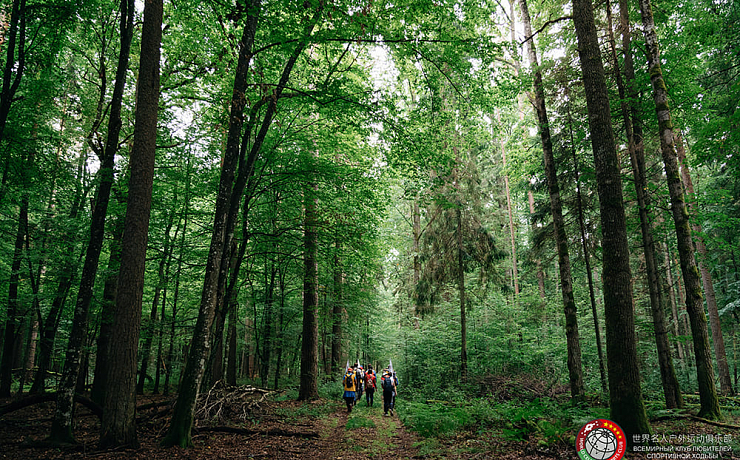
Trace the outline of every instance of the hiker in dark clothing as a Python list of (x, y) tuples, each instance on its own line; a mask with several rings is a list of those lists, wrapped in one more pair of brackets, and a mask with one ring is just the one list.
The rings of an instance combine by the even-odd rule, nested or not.
[(389, 411), (391, 416), (395, 415), (394, 414), (394, 401), (396, 390), (395, 380), (389, 371), (385, 369), (381, 381), (381, 385), (383, 389), (384, 415), (388, 415)]
[(356, 391), (355, 396), (355, 403), (361, 400), (363, 392), (364, 380), (365, 374), (362, 366), (359, 364), (355, 370)]

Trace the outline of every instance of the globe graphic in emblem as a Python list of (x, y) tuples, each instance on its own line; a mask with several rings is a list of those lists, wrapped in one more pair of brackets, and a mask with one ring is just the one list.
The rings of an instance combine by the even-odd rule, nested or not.
[(605, 428), (597, 428), (590, 432), (585, 439), (585, 449), (587, 454), (595, 460), (604, 460), (608, 459), (616, 453), (618, 446), (617, 439), (613, 432)]

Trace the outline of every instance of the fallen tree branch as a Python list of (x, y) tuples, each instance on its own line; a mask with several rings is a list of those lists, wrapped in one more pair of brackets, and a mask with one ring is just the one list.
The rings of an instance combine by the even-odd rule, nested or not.
[(294, 437), (315, 439), (319, 437), (319, 434), (315, 432), (303, 432), (287, 431), (282, 429), (276, 428), (265, 430), (255, 430), (243, 428), (224, 426), (215, 426), (213, 427), (200, 427), (194, 428), (195, 433), (210, 432), (218, 432), (248, 435), (259, 434), (257, 435), (279, 436)]
[[(46, 402), (56, 401), (57, 395), (56, 393), (44, 393), (27, 396), (20, 400), (12, 402), (3, 406), (0, 406), (0, 417), (12, 412), (19, 410), (26, 407)], [(81, 404), (87, 408), (100, 419), (102, 419), (103, 409), (90, 399), (81, 395), (75, 394), (74, 397), (74, 401)]]
[(740, 426), (728, 424), (711, 420), (688, 414), (687, 417), (707, 424), (720, 427), (740, 430)]

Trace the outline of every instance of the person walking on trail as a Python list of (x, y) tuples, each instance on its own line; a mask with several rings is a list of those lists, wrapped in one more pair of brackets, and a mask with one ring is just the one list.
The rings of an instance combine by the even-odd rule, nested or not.
[(385, 369), (381, 378), (381, 384), (383, 391), (384, 414), (386, 417), (389, 413), (392, 417), (394, 414), (394, 401), (397, 389), (396, 388), (395, 380), (390, 372), (386, 369)]
[(355, 403), (361, 400), (363, 392), (363, 388), (364, 378), (365, 374), (362, 366), (358, 364), (355, 373), (356, 388), (356, 392)]
[(392, 398), (391, 407), (393, 409), (395, 409), (395, 403), (397, 392), (398, 385), (399, 383), (396, 372), (394, 371), (389, 371), (391, 372), (394, 386), (394, 390)]
[(355, 399), (355, 405), (357, 402), (362, 400), (362, 394), (365, 390), (365, 369), (363, 369), (361, 365), (358, 365), (356, 370), (357, 384), (357, 396)]
[(344, 392), (343, 398), (347, 406), (347, 412), (350, 413), (355, 402), (356, 392), (356, 382), (354, 369), (350, 366), (345, 374), (343, 378), (343, 382)]
[(367, 406), (372, 408), (374, 400), (374, 395), (376, 388), (376, 377), (371, 366), (366, 373), (365, 382), (365, 389)]

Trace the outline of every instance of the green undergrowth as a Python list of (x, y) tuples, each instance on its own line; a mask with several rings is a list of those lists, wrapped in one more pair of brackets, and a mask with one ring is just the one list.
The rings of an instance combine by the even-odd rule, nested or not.
[(572, 443), (575, 433), (580, 426), (595, 418), (607, 418), (609, 409), (599, 408), (581, 408), (552, 399), (538, 398), (531, 400), (514, 400), (499, 402), (484, 398), (447, 401), (406, 402), (398, 414), (405, 426), (428, 440), (449, 438), (465, 432), (481, 437), (493, 436), (512, 441), (534, 441), (543, 446), (565, 443)]
[(322, 399), (323, 400), (311, 401), (305, 401), (295, 406), (283, 407), (277, 408), (275, 412), (284, 420), (289, 423), (295, 423), (308, 418), (323, 418), (336, 411), (337, 405), (334, 401)]
[(363, 416), (350, 416), (345, 426), (346, 429), (348, 430), (360, 428), (375, 428), (376, 426), (375, 422), (371, 419)]

